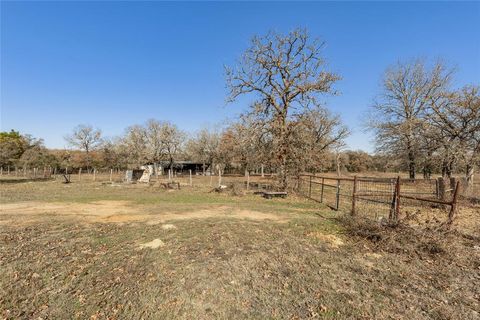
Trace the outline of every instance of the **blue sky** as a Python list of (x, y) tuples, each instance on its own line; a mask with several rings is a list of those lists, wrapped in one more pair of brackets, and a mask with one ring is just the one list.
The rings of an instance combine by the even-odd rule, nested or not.
[(398, 61), (414, 57), (441, 58), (458, 68), (455, 86), (480, 82), (480, 2), (319, 2), (315, 3), (265, 2), (261, 3), (207, 2), (174, 3), (146, 2), (1, 2), (1, 130), (15, 129), (44, 139), (48, 147), (62, 148), (65, 144), (63, 138), (77, 124), (89, 124), (101, 128), (106, 136), (120, 135), (127, 126), (153, 118), (172, 121), (184, 130), (193, 131), (234, 117), (246, 107), (248, 100), (244, 99), (235, 104), (225, 105), (226, 92), (223, 65), (232, 65), (248, 45), (252, 36), (272, 30), (286, 32), (296, 27), (306, 27), (313, 36), (323, 38), (327, 43), (324, 53), (331, 69), (343, 77), (336, 87), (343, 94), (327, 99), (329, 108), (340, 115), (353, 132), (347, 142), (351, 149), (373, 150), (370, 135), (363, 132), (361, 120), (379, 89), (381, 75), (386, 67)]

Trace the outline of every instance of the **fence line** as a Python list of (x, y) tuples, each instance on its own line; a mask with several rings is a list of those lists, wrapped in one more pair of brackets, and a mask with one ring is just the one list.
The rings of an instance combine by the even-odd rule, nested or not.
[(387, 217), (392, 222), (397, 222), (402, 210), (413, 210), (420, 207), (431, 206), (443, 209), (449, 207), (447, 222), (451, 223), (456, 213), (460, 186), (460, 181), (449, 181), (450, 188), (446, 185), (448, 181), (441, 179), (414, 180), (397, 178), (349, 177), (335, 177), (305, 174), (298, 177), (298, 190), (299, 194), (318, 202), (325, 204), (334, 210), (347, 212), (353, 215), (358, 214), (369, 217), (373, 214), (375, 220), (380, 216)]

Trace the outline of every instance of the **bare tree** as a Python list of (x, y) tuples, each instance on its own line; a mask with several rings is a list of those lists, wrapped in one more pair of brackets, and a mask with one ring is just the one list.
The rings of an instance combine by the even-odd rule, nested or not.
[(148, 161), (154, 163), (158, 163), (162, 159), (163, 143), (162, 145), (163, 135), (163, 129), (166, 124), (154, 119), (149, 119), (146, 123), (143, 129), (143, 132), (145, 140), (145, 149), (146, 157)]
[(189, 140), (187, 144), (187, 152), (193, 160), (199, 161), (203, 163), (202, 169), (204, 176), (208, 165), (212, 166), (217, 157), (220, 140), (220, 134), (214, 130), (205, 128), (196, 133), (195, 138)]
[(89, 125), (79, 125), (74, 129), (72, 134), (65, 137), (65, 139), (69, 144), (70, 146), (78, 148), (86, 152), (86, 160), (87, 170), (89, 169), (91, 161), (91, 157), (90, 152), (102, 144), (101, 131), (102, 130), (96, 129)]
[(453, 165), (460, 160), (465, 166), (465, 176), (470, 183), (473, 180), (474, 168), (480, 159), (480, 98), (478, 86), (467, 86), (456, 92), (445, 93), (442, 99), (432, 101), (428, 116), (428, 120), (431, 127), (435, 129), (435, 137), (441, 147), (439, 150), (442, 154), (443, 161), (442, 172), (445, 176), (450, 176), (453, 170)]
[(253, 94), (257, 99), (251, 110), (257, 116), (263, 118), (270, 126), (277, 145), (274, 156), (276, 165), (279, 169), (279, 176), (282, 189), (286, 189), (288, 184), (288, 162), (293, 154), (289, 151), (291, 146), (288, 142), (292, 126), (288, 121), (294, 116), (319, 105), (320, 94), (333, 93), (332, 86), (341, 77), (326, 70), (325, 62), (321, 55), (324, 43), (310, 38), (306, 30), (297, 29), (285, 35), (278, 34), (272, 32), (262, 37), (254, 37), (251, 44), (235, 68), (226, 68), (227, 84), (230, 90), (228, 100), (233, 101), (240, 95)]
[(141, 166), (148, 160), (147, 139), (145, 131), (145, 128), (140, 125), (134, 125), (127, 128), (124, 136), (121, 140), (121, 148), (126, 155), (127, 153), (128, 162), (133, 165), (137, 167)]
[(415, 180), (420, 144), (420, 137), (425, 129), (425, 113), (431, 103), (437, 101), (448, 88), (453, 72), (440, 62), (435, 63), (430, 69), (423, 60), (418, 59), (407, 63), (400, 63), (386, 70), (382, 85), (382, 92), (373, 106), (373, 115), (368, 125), (376, 134), (377, 151), (400, 155), (405, 154), (410, 178)]
[(169, 122), (165, 122), (161, 124), (159, 133), (161, 144), (161, 149), (162, 155), (169, 163), (169, 167), (171, 169), (177, 158), (181, 152), (183, 147), (186, 140), (186, 134), (175, 125)]

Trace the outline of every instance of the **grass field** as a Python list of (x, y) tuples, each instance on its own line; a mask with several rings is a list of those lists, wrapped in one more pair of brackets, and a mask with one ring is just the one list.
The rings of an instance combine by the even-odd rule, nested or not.
[(0, 240), (0, 317), (7, 319), (267, 319), (275, 318), (290, 319), (320, 318), (333, 319), (480, 319), (480, 239), (476, 228), (464, 230), (457, 225), (452, 231), (417, 230), (406, 227), (392, 230), (345, 219), (324, 206), (292, 195), (285, 199), (266, 200), (250, 193), (240, 196), (210, 192), (209, 186), (184, 187), (180, 190), (166, 190), (153, 186), (114, 184), (86, 181), (63, 184), (59, 181), (1, 183)]

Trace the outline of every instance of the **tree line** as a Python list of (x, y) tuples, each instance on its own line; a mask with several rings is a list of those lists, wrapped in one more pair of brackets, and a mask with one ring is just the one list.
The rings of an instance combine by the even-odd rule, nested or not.
[(275, 173), (282, 188), (287, 188), (292, 178), (304, 172), (341, 171), (357, 172), (368, 171), (394, 171), (407, 170), (413, 180), (420, 169), (427, 179), (433, 173), (441, 172), (445, 177), (462, 170), (471, 181), (475, 166), (479, 166), (480, 140), (479, 86), (469, 85), (457, 90), (451, 89), (455, 72), (440, 61), (431, 66), (419, 59), (394, 65), (385, 71), (380, 92), (371, 108), (371, 116), (365, 126), (374, 132), (376, 151), (374, 155), (359, 151), (344, 151), (345, 141), (350, 132), (338, 115), (332, 113), (325, 105), (324, 97), (338, 95), (335, 84), (342, 79), (339, 75), (329, 70), (323, 54), (324, 42), (311, 37), (306, 29), (296, 29), (286, 34), (271, 33), (253, 38), (250, 45), (234, 66), (225, 67), (228, 102), (232, 102), (245, 95), (253, 101), (237, 120), (221, 128), (200, 130), (194, 134), (189, 134), (170, 122), (151, 119), (144, 123), (128, 127), (121, 136), (110, 139), (103, 138), (100, 130), (87, 125), (79, 125), (65, 139), (74, 150), (46, 150), (42, 141), (14, 131), (0, 134), (1, 165), (74, 165), (87, 168), (98, 167), (121, 168), (136, 167), (149, 163), (165, 163), (171, 167), (179, 160), (190, 160), (223, 170), (233, 168), (240, 170), (254, 170), (260, 167)]

